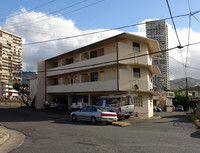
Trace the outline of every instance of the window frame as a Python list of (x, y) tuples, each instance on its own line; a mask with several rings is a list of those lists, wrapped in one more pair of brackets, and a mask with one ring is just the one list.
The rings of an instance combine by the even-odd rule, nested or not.
[[(138, 78), (142, 77), (141, 76), (141, 69), (139, 68), (133, 68), (133, 77)], [(138, 72), (135, 70), (140, 70)]]
[(136, 42), (132, 42), (133, 51), (136, 52), (140, 52), (140, 43)]

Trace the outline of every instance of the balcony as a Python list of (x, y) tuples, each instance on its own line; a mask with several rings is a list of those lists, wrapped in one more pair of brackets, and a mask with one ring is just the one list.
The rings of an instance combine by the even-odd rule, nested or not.
[(153, 90), (153, 83), (149, 81), (143, 80), (128, 80), (125, 82), (120, 81), (120, 90), (124, 90), (126, 91), (128, 90), (133, 91), (148, 92)]
[(119, 58), (119, 63), (126, 64), (135, 64), (148, 65), (152, 65), (152, 57), (150, 55), (144, 56), (139, 56), (142, 54), (136, 53), (134, 53), (130, 54), (126, 57), (123, 58), (127, 60), (120, 60)]
[(61, 93), (80, 92), (92, 92), (109, 91), (113, 91), (117, 90), (117, 80), (104, 80), (106, 81), (89, 82), (80, 83), (68, 84), (55, 85), (51, 86), (47, 86), (47, 93)]
[[(57, 68), (48, 69), (47, 72), (47, 77), (59, 75), (69, 73), (75, 72), (83, 70), (91, 69), (92, 68), (96, 68), (106, 66), (112, 65), (117, 63), (115, 61), (116, 59), (116, 53), (112, 53), (112, 54), (105, 55), (90, 59), (78, 62), (77, 62), (63, 66), (55, 67)], [(97, 63), (105, 63), (103, 64), (97, 65), (99, 64)], [(114, 61), (114, 62), (110, 62), (110, 61)], [(89, 65), (91, 66), (86, 66)], [(107, 62), (109, 63), (106, 63)]]

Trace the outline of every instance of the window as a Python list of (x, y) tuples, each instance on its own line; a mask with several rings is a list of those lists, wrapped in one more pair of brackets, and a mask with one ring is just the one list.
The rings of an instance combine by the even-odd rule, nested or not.
[(90, 112), (96, 111), (94, 109), (94, 107), (88, 106), (88, 107), (87, 111)]
[(87, 112), (88, 107), (86, 106), (87, 107), (83, 107), (81, 110), (81, 112)]
[(104, 54), (104, 48), (100, 48), (102, 49), (95, 50), (90, 52), (90, 58), (94, 58), (99, 56), (103, 56)]
[(90, 58), (94, 58), (97, 57), (97, 51), (96, 50), (91, 52), (90, 53)]
[(134, 67), (133, 72), (134, 77), (138, 77), (139, 79), (140, 75), (140, 69), (139, 68), (135, 68)]
[(89, 76), (86, 72), (85, 74), (81, 74), (81, 82), (89, 82)]
[(96, 81), (98, 81), (98, 72), (92, 72), (91, 75), (91, 82)]
[(66, 64), (70, 64), (73, 63), (73, 57), (71, 58), (66, 59)]
[(140, 44), (135, 42), (131, 43), (133, 44), (133, 51), (139, 52), (140, 50)]
[(53, 85), (58, 85), (58, 78), (54, 78), (53, 81)]
[(53, 67), (58, 67), (58, 62), (54, 62), (53, 65)]
[(101, 100), (95, 105), (99, 106), (103, 106), (103, 100)]
[(142, 99), (142, 95), (136, 95), (138, 96), (134, 96), (134, 105), (137, 107), (143, 107)]

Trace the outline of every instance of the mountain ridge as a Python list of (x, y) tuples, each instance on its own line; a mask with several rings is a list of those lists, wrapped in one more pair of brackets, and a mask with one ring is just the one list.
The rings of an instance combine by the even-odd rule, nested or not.
[[(186, 78), (182, 78), (178, 79), (170, 80), (170, 89), (181, 89), (179, 88), (185, 89), (186, 87)], [(191, 87), (200, 86), (200, 79), (196, 79), (189, 77), (187, 79), (188, 84), (188, 88)]]

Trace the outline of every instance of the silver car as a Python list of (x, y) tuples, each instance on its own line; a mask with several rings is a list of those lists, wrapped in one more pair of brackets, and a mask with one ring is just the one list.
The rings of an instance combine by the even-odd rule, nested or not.
[(111, 122), (116, 121), (118, 120), (117, 115), (115, 112), (111, 112), (108, 110), (102, 107), (96, 106), (86, 106), (81, 109), (82, 110), (76, 111), (71, 113), (72, 121), (89, 121), (93, 124), (96, 124), (98, 122), (102, 122), (113, 123)]

